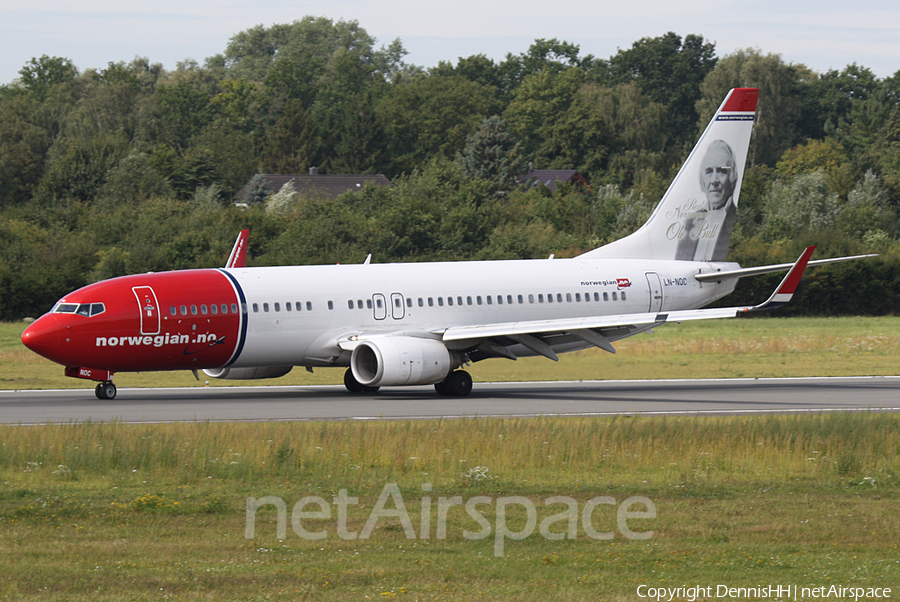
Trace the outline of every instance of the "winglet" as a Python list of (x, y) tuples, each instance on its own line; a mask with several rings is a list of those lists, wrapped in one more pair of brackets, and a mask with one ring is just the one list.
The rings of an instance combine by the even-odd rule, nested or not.
[(246, 262), (247, 244), (249, 233), (249, 229), (244, 229), (239, 233), (225, 267), (228, 268), (239, 268), (246, 267)]
[(759, 305), (748, 308), (744, 311), (757, 311), (774, 309), (782, 306), (786, 304), (791, 300), (794, 293), (805, 270), (815, 248), (815, 245), (807, 247), (767, 301)]

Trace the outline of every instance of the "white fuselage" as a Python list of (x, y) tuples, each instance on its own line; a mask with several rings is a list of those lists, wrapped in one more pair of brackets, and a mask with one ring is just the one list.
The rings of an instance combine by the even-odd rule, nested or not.
[[(347, 365), (350, 354), (341, 351), (338, 339), (354, 332), (414, 332), (439, 334), (448, 327), (692, 309), (702, 307), (733, 291), (735, 280), (719, 283), (701, 283), (692, 278), (695, 274), (734, 268), (736, 264), (657, 260), (568, 259), (534, 260), (236, 268), (224, 270), (234, 277), (246, 296), (247, 340), (233, 367), (276, 365), (314, 366)], [(568, 351), (588, 346), (582, 341), (560, 340), (553, 350)], [(516, 356), (533, 355), (528, 349), (516, 347)]]

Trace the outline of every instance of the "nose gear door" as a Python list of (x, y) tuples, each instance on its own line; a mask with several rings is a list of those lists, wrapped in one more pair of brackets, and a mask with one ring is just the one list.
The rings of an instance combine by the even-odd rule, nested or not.
[(136, 297), (140, 309), (141, 321), (141, 335), (152, 335), (159, 334), (161, 328), (160, 317), (157, 298), (152, 288), (148, 286), (139, 286), (132, 289)]

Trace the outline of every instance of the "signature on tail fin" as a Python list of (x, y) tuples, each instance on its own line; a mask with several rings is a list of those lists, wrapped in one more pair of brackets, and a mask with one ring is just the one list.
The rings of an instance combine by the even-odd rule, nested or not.
[(738, 88), (729, 92), (648, 221), (636, 233), (584, 254), (593, 258), (626, 258), (671, 259), (694, 261), (725, 261), (737, 210), (744, 165), (747, 156), (758, 97), (758, 89)]

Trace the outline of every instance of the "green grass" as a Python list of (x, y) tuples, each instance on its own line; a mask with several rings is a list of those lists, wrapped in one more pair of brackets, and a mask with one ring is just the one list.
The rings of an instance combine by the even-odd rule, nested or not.
[[(376, 600), (636, 600), (636, 586), (726, 585), (740, 587), (776, 584), (895, 587), (899, 586), (900, 416), (884, 414), (832, 414), (800, 416), (656, 418), (571, 418), (382, 422), (125, 425), (117, 423), (0, 428), (0, 598), (11, 600)], [(587, 538), (579, 519), (577, 539), (548, 540), (535, 533), (521, 541), (506, 540), (502, 558), (494, 555), (495, 537), (472, 542), (461, 534), (481, 528), (459, 505), (448, 513), (446, 540), (436, 537), (438, 497), (526, 497), (537, 505), (539, 522), (565, 508), (544, 503), (550, 496), (571, 496), (581, 510), (592, 497), (609, 496), (618, 504), (635, 495), (652, 500), (658, 516), (628, 522), (635, 531), (654, 531), (650, 540), (627, 540), (617, 529), (614, 505), (599, 506), (592, 515), (596, 530), (616, 532), (611, 541)], [(327, 538), (315, 542), (298, 537), (288, 520), (286, 538), (276, 538), (276, 514), (269, 506), (258, 511), (255, 539), (245, 539), (247, 497), (278, 496), (291, 508), (304, 496), (318, 496), (330, 503), (342, 488), (360, 501), (348, 508), (347, 529), (360, 532), (387, 483), (396, 483), (418, 534), (424, 497), (432, 498), (429, 538), (408, 540), (398, 518), (381, 518), (369, 539), (343, 540), (337, 536), (337, 520), (306, 519), (302, 525), (310, 531), (327, 530)], [(524, 529), (524, 509), (511, 505), (509, 529)], [(497, 525), (494, 504), (480, 509), (491, 525)], [(552, 532), (564, 532), (566, 523), (556, 522)]]
[[(507, 360), (490, 360), (473, 364), (470, 369), (475, 381), (571, 380), (667, 378), (688, 378), (897, 375), (900, 352), (900, 317), (806, 318), (766, 318), (706, 321), (663, 326), (651, 334), (639, 335), (616, 343), (618, 352), (615, 356), (596, 349), (562, 355), (558, 364), (543, 358), (524, 358), (514, 362)], [(93, 388), (92, 382), (64, 377), (63, 368), (32, 353), (21, 345), (20, 336), (25, 324), (1, 323), (0, 328), (0, 389)], [(189, 371), (158, 373), (118, 373), (115, 382), (123, 387), (221, 386), (252, 384), (245, 381), (222, 381), (202, 376), (198, 383)], [(255, 381), (259, 384), (305, 385), (342, 383), (343, 369), (317, 369), (313, 375), (299, 368), (280, 379)]]
[[(535, 600), (637, 600), (637, 585), (750, 587), (764, 585), (893, 587), (900, 588), (900, 483), (900, 416), (864, 413), (796, 416), (556, 418), (434, 421), (138, 425), (90, 423), (30, 427), (0, 426), (0, 599), (5, 600)], [(565, 355), (557, 365), (544, 359), (482, 362), (471, 369), (477, 380), (579, 379), (896, 374), (900, 337), (899, 318), (769, 319), (726, 320), (673, 326), (621, 342), (616, 356), (594, 351)], [(527, 497), (538, 509), (537, 524), (565, 508), (545, 502), (550, 496), (570, 496), (580, 511), (598, 495), (614, 499), (593, 511), (593, 528), (614, 533), (612, 540), (590, 539), (579, 516), (576, 539), (551, 540), (534, 533), (522, 541), (504, 540), (504, 556), (495, 557), (495, 535), (473, 541), (462, 536), (481, 527), (460, 505), (447, 511), (445, 540), (436, 536), (439, 497), (467, 500), (484, 495), (495, 503), (478, 507), (491, 526), (497, 526), (496, 501), (509, 496)], [(247, 497), (275, 496), (285, 502), (288, 513), (303, 497), (318, 496), (328, 504), (343, 489), (360, 503), (348, 506), (347, 529), (361, 532), (384, 487), (395, 482), (418, 535), (425, 498), (430, 498), (431, 536), (409, 540), (398, 518), (381, 518), (368, 539), (345, 540), (338, 537), (335, 507), (331, 519), (303, 519), (305, 529), (327, 531), (327, 538), (315, 542), (297, 536), (288, 517), (286, 537), (277, 539), (277, 513), (268, 505), (257, 511), (254, 539), (245, 539)], [(93, 386), (61, 375), (63, 370), (20, 347), (21, 324), (0, 326), (0, 377), (5, 388)], [(630, 519), (629, 528), (654, 534), (646, 541), (626, 539), (616, 524), (616, 507), (632, 496), (644, 496), (656, 506), (656, 519)], [(188, 373), (117, 374), (119, 386), (199, 386)], [(341, 371), (297, 372), (272, 383), (340, 382)], [(512, 504), (506, 521), (512, 531), (525, 528), (524, 507)], [(557, 519), (549, 531), (563, 533), (567, 523)]]

